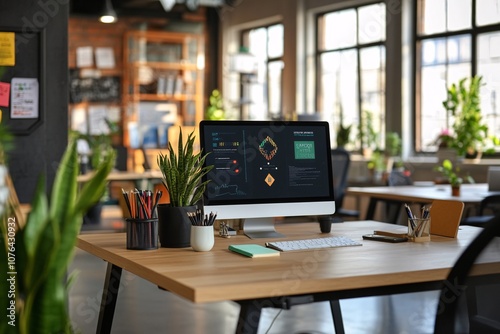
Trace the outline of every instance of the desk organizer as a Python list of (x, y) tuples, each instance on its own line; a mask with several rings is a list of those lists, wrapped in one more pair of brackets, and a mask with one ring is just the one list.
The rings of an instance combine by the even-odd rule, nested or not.
[(158, 248), (158, 218), (144, 219), (137, 219), (127, 218), (126, 221), (126, 229), (127, 249), (142, 250), (150, 250)]
[(408, 240), (415, 242), (425, 242), (430, 241), (430, 229), (431, 221), (430, 217), (428, 218), (408, 218)]

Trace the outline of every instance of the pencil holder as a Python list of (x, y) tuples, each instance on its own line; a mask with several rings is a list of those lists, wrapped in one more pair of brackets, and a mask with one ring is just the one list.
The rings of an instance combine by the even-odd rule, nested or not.
[(158, 218), (144, 219), (140, 219), (126, 218), (126, 229), (127, 249), (142, 250), (150, 250), (158, 248)]
[(408, 218), (408, 237), (409, 241), (418, 242), (425, 242), (430, 241), (430, 230), (431, 218), (429, 217), (427, 218)]
[(213, 248), (214, 244), (214, 229), (212, 224), (208, 226), (191, 226), (191, 230), (190, 241), (193, 250), (202, 252), (203, 251), (209, 251)]

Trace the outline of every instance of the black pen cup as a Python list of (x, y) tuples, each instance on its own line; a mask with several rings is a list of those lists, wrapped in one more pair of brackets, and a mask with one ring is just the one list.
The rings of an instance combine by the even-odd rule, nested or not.
[(142, 250), (150, 250), (158, 248), (158, 218), (144, 219), (126, 218), (126, 229), (127, 249)]

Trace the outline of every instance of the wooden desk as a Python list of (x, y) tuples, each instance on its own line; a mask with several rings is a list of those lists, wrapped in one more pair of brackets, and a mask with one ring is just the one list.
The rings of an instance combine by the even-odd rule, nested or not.
[[(450, 185), (418, 186), (396, 186), (390, 187), (386, 186), (374, 187), (349, 187), (346, 191), (346, 195), (357, 196), (369, 196), (370, 200), (366, 214), (364, 218), (368, 220), (374, 219), (376, 206), (379, 201), (392, 202), (397, 204), (406, 203), (412, 203), (425, 204), (430, 203), (435, 200), (454, 200), (464, 202), (464, 204), (477, 204), (486, 196), (493, 193), (488, 191), (488, 184), (463, 184), (461, 187), (461, 192), (460, 196), (451, 196), (451, 190)], [(388, 220), (393, 221), (394, 217)]]
[[(241, 234), (227, 239), (216, 237), (215, 247), (209, 252), (194, 252), (191, 248), (175, 249), (162, 248), (150, 251), (140, 251), (126, 250), (126, 234), (87, 234), (78, 236), (78, 247), (108, 262), (108, 267), (97, 331), (103, 333), (110, 333), (122, 268), (190, 301), (198, 303), (232, 300), (242, 304), (237, 332), (253, 333), (257, 331), (261, 308), (266, 307), (288, 307), (300, 303), (438, 289), (458, 257), (480, 230), (469, 226), (462, 227), (456, 239), (432, 236), (432, 241), (427, 243), (404, 243), (394, 244), (371, 241), (362, 241), (362, 235), (378, 230), (404, 232), (406, 227), (370, 221), (333, 224), (332, 235), (345, 235), (364, 244), (359, 246), (310, 251), (286, 252), (277, 257), (251, 259), (228, 251), (229, 244), (252, 243), (265, 244), (266, 239), (251, 240)], [(472, 275), (487, 275), (500, 274), (500, 240), (495, 240), (496, 247), (492, 247), (473, 268)], [(317, 223), (300, 223), (296, 224), (277, 224), (277, 230), (291, 239), (322, 237)]]

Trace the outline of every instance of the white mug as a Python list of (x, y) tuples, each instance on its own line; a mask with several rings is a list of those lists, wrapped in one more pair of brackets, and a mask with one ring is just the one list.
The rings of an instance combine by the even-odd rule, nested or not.
[(193, 250), (202, 252), (203, 251), (209, 251), (213, 248), (214, 244), (214, 230), (213, 225), (209, 226), (193, 226), (192, 224), (191, 228), (190, 239), (190, 243)]

